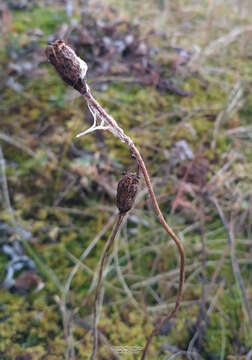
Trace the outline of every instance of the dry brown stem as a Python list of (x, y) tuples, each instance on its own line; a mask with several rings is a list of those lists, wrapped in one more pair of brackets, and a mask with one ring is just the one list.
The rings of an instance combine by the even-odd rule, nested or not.
[(93, 334), (94, 338), (93, 345), (92, 353), (90, 357), (90, 360), (94, 359), (97, 347), (97, 317), (98, 303), (100, 291), (102, 284), (103, 271), (105, 260), (110, 249), (112, 245), (119, 230), (125, 215), (126, 214), (119, 214), (114, 228), (112, 232), (110, 237), (107, 242), (103, 253), (101, 259), (98, 275), (97, 287), (96, 288), (94, 303), (93, 327)]
[[(77, 56), (72, 49), (61, 40), (58, 40), (48, 46), (46, 50), (46, 54), (48, 59), (65, 82), (73, 87), (83, 95), (92, 114), (94, 119), (94, 122), (91, 128), (77, 135), (78, 137), (97, 130), (107, 130), (111, 132), (130, 148), (131, 154), (133, 154), (144, 177), (150, 196), (154, 209), (164, 229), (171, 237), (175, 243), (178, 249), (180, 257), (180, 272), (179, 287), (174, 308), (171, 313), (164, 317), (152, 332), (147, 342), (142, 354), (141, 360), (145, 359), (149, 347), (153, 338), (159, 331), (163, 324), (175, 316), (181, 301), (184, 279), (184, 269), (185, 257), (183, 247), (177, 236), (166, 222), (157, 202), (156, 197), (154, 193), (149, 175), (143, 159), (140, 153), (134, 144), (131, 138), (125, 134), (123, 130), (112, 117), (104, 109), (96, 100), (92, 95), (90, 90), (85, 80), (85, 76), (87, 68), (86, 63)], [(103, 256), (104, 259), (113, 241), (110, 237)], [(99, 270), (102, 271), (104, 261), (103, 259)], [(98, 120), (101, 124), (96, 125)], [(122, 216), (122, 213), (119, 217), (119, 220)], [(93, 359), (93, 355), (92, 353), (91, 359)]]

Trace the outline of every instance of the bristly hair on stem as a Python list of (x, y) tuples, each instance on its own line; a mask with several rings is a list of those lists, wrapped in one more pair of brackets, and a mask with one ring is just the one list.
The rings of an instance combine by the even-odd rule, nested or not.
[[(159, 331), (165, 322), (174, 317), (178, 310), (182, 296), (184, 280), (184, 276), (185, 256), (183, 247), (179, 239), (167, 223), (159, 207), (146, 166), (142, 157), (131, 138), (125, 134), (113, 117), (108, 114), (105, 110), (96, 100), (92, 95), (85, 79), (87, 68), (87, 64), (77, 56), (71, 47), (62, 40), (57, 40), (46, 47), (46, 55), (49, 61), (65, 82), (77, 90), (84, 98), (93, 116), (93, 125), (87, 130), (77, 135), (77, 137), (83, 136), (96, 130), (107, 130), (117, 137), (128, 146), (131, 152), (135, 158), (140, 171), (142, 172), (150, 197), (154, 210), (162, 226), (176, 244), (180, 257), (180, 265), (179, 286), (174, 309), (162, 319), (152, 332), (148, 339), (142, 354), (141, 360), (145, 360), (148, 350), (153, 338)], [(109, 248), (104, 250), (108, 251), (110, 247), (110, 243), (108, 243)], [(91, 360), (95, 356), (91, 354)], [(119, 218), (124, 214), (120, 213)], [(103, 257), (107, 254), (104, 252)]]

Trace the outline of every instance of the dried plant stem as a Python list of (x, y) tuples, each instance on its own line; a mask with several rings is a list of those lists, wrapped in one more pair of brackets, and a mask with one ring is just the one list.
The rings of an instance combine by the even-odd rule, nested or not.
[(119, 214), (114, 228), (107, 242), (103, 253), (101, 259), (98, 275), (97, 287), (96, 288), (94, 303), (93, 327), (93, 346), (92, 353), (89, 360), (93, 360), (96, 352), (98, 339), (97, 334), (98, 334), (97, 329), (97, 317), (98, 303), (100, 291), (102, 284), (102, 279), (103, 271), (105, 260), (110, 249), (119, 230), (125, 215), (126, 214)]
[[(163, 324), (170, 320), (176, 313), (179, 307), (182, 295), (184, 279), (184, 275), (185, 259), (184, 250), (182, 245), (177, 236), (166, 222), (157, 202), (155, 194), (153, 190), (151, 181), (146, 167), (143, 159), (140, 153), (134, 144), (130, 137), (126, 136), (122, 129), (116, 124), (118, 128), (118, 133), (120, 133), (120, 139), (129, 146), (132, 153), (135, 157), (142, 172), (147, 186), (154, 209), (162, 225), (165, 230), (171, 237), (175, 243), (178, 249), (180, 257), (180, 270), (179, 287), (176, 301), (174, 309), (168, 315), (164, 317), (152, 332), (148, 339), (145, 347), (142, 354), (141, 360), (145, 359), (148, 349), (151, 343), (153, 338), (159, 331)], [(87, 89), (87, 92), (84, 96), (88, 104), (95, 108), (97, 112), (101, 117), (106, 119), (107, 123), (113, 128), (115, 127), (114, 120), (100, 105), (94, 98), (91, 93), (89, 89)]]
[(161, 211), (157, 202), (156, 197), (154, 193), (149, 175), (144, 162), (137, 148), (133, 144), (131, 148), (137, 159), (139, 165), (143, 174), (146, 184), (148, 188), (152, 203), (155, 211), (163, 227), (166, 231), (171, 237), (175, 243), (178, 249), (180, 257), (180, 268), (179, 287), (176, 300), (175, 306), (173, 310), (168, 315), (164, 317), (152, 332), (148, 339), (142, 354), (141, 360), (145, 359), (147, 352), (153, 338), (159, 331), (163, 325), (165, 323), (171, 319), (176, 313), (179, 307), (182, 295), (184, 280), (184, 274), (185, 258), (183, 246), (173, 231), (170, 227), (166, 222)]
[[(185, 259), (183, 247), (178, 238), (165, 220), (157, 202), (152, 186), (150, 178), (144, 162), (141, 155), (130, 137), (125, 134), (123, 130), (117, 123), (113, 117), (108, 114), (92, 95), (85, 79), (86, 73), (88, 68), (86, 63), (76, 55), (72, 48), (67, 45), (63, 40), (57, 40), (46, 47), (46, 55), (49, 61), (55, 68), (64, 81), (78, 91), (85, 99), (94, 121), (92, 126), (87, 130), (77, 135), (79, 137), (97, 130), (107, 130), (127, 145), (136, 159), (139, 169), (143, 174), (150, 196), (154, 209), (164, 229), (171, 237), (175, 243), (178, 249), (180, 257), (180, 273), (179, 286), (175, 306), (171, 313), (164, 317), (151, 334), (144, 349), (141, 360), (144, 360), (148, 349), (154, 336), (158, 333), (163, 324), (172, 318), (177, 312), (181, 300), (184, 280), (184, 265)], [(101, 285), (103, 264), (107, 253), (113, 241), (113, 237), (117, 234), (113, 232), (105, 249), (100, 267), (99, 276), (95, 299), (95, 323), (96, 321), (96, 305)], [(118, 219), (118, 223), (115, 228), (117, 232), (125, 212), (130, 210), (125, 208), (125, 211), (121, 211)], [(94, 358), (96, 348), (97, 338), (96, 331), (94, 331), (95, 335), (95, 339), (93, 351), (90, 360)], [(100, 123), (96, 124), (98, 120)]]

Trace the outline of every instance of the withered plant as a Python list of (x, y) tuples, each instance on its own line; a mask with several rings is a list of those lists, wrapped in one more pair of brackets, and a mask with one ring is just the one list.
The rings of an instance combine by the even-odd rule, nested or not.
[(94, 359), (97, 348), (97, 306), (102, 283), (104, 263), (108, 253), (119, 230), (125, 216), (132, 208), (137, 191), (140, 172), (143, 175), (150, 197), (154, 209), (162, 226), (176, 244), (180, 257), (180, 266), (179, 287), (174, 308), (171, 312), (162, 318), (151, 333), (143, 350), (141, 360), (146, 358), (147, 352), (153, 338), (159, 331), (163, 325), (173, 317), (177, 312), (181, 301), (184, 279), (184, 267), (185, 257), (183, 247), (177, 236), (166, 222), (157, 202), (149, 175), (143, 159), (140, 153), (131, 138), (125, 134), (123, 130), (118, 124), (113, 117), (109, 115), (93, 96), (89, 87), (85, 79), (88, 67), (86, 63), (76, 55), (73, 49), (62, 40), (57, 40), (46, 47), (46, 55), (49, 61), (54, 67), (64, 81), (78, 91), (84, 98), (93, 117), (93, 125), (87, 130), (77, 135), (77, 137), (83, 136), (97, 130), (107, 130), (120, 139), (129, 149), (136, 161), (137, 173), (129, 173), (124, 175), (119, 182), (117, 192), (117, 205), (119, 212), (114, 228), (106, 244), (101, 259), (98, 274), (98, 278), (95, 295), (94, 302), (93, 331), (93, 348), (90, 360)]

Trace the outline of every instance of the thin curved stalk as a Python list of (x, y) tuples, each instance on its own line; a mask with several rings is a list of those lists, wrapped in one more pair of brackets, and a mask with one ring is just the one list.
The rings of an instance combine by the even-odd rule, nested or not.
[[(183, 290), (184, 278), (185, 256), (183, 246), (176, 235), (171, 228), (166, 222), (162, 213), (159, 207), (152, 185), (148, 172), (143, 159), (139, 151), (132, 141), (117, 125), (118, 129), (116, 129), (120, 134), (119, 138), (125, 143), (127, 144), (135, 157), (142, 172), (145, 180), (146, 185), (148, 189), (153, 207), (160, 221), (162, 226), (165, 230), (171, 237), (175, 243), (178, 249), (180, 257), (180, 270), (179, 287), (176, 300), (175, 306), (173, 310), (166, 316), (165, 316), (155, 328), (148, 339), (142, 354), (141, 360), (145, 359), (148, 349), (151, 343), (153, 338), (159, 331), (163, 325), (165, 323), (175, 316), (179, 307), (182, 295)], [(89, 89), (84, 96), (88, 103), (92, 105), (102, 117), (106, 119), (109, 125), (114, 128), (114, 119), (106, 113), (106, 112), (94, 98)]]
[(97, 306), (99, 298), (100, 291), (102, 284), (102, 278), (104, 265), (106, 257), (110, 249), (119, 230), (125, 215), (126, 214), (119, 214), (114, 228), (112, 232), (110, 237), (107, 242), (101, 259), (100, 268), (99, 266), (98, 280), (95, 294), (94, 305), (93, 326), (93, 346), (92, 353), (89, 360), (93, 360), (95, 356), (97, 348), (98, 337), (97, 334)]
[[(131, 138), (125, 134), (113, 117), (108, 114), (92, 95), (90, 90), (86, 82), (85, 78), (87, 70), (87, 64), (75, 54), (74, 50), (70, 47), (62, 40), (56, 40), (56, 41), (48, 45), (46, 49), (46, 55), (49, 61), (55, 68), (64, 81), (81, 93), (85, 99), (89, 109), (93, 117), (94, 122), (91, 128), (77, 135), (77, 137), (90, 133), (96, 130), (107, 130), (109, 131), (127, 145), (135, 157), (137, 161), (139, 168), (142, 172), (147, 186), (154, 209), (164, 229), (171, 237), (175, 243), (178, 249), (180, 257), (180, 273), (179, 286), (175, 306), (171, 313), (164, 317), (151, 334), (144, 349), (141, 360), (144, 360), (149, 347), (153, 338), (158, 332), (165, 322), (171, 319), (177, 313), (181, 299), (184, 280), (184, 269), (185, 257), (183, 247), (175, 233), (166, 222), (157, 202), (152, 186), (150, 178), (144, 162), (140, 153), (134, 144)], [(102, 278), (102, 269), (106, 254), (104, 252), (99, 275)], [(113, 241), (109, 241), (105, 251), (108, 251)], [(94, 349), (90, 360), (92, 360), (94, 356), (95, 348)], [(99, 287), (101, 286), (101, 278), (100, 280)], [(119, 219), (123, 215), (119, 214)], [(96, 292), (96, 299), (98, 296)]]
[(151, 343), (153, 338), (159, 331), (163, 325), (173, 317), (174, 317), (179, 307), (181, 301), (183, 289), (184, 279), (185, 256), (183, 247), (177, 236), (166, 222), (157, 202), (155, 194), (153, 190), (150, 178), (147, 169), (143, 160), (137, 148), (133, 144), (131, 148), (135, 155), (144, 177), (146, 184), (148, 188), (152, 203), (155, 211), (162, 225), (165, 230), (171, 237), (175, 243), (178, 249), (180, 257), (180, 268), (179, 287), (178, 291), (175, 305), (173, 310), (166, 316), (165, 316), (155, 328), (148, 339), (142, 354), (141, 360), (145, 359), (148, 349)]

